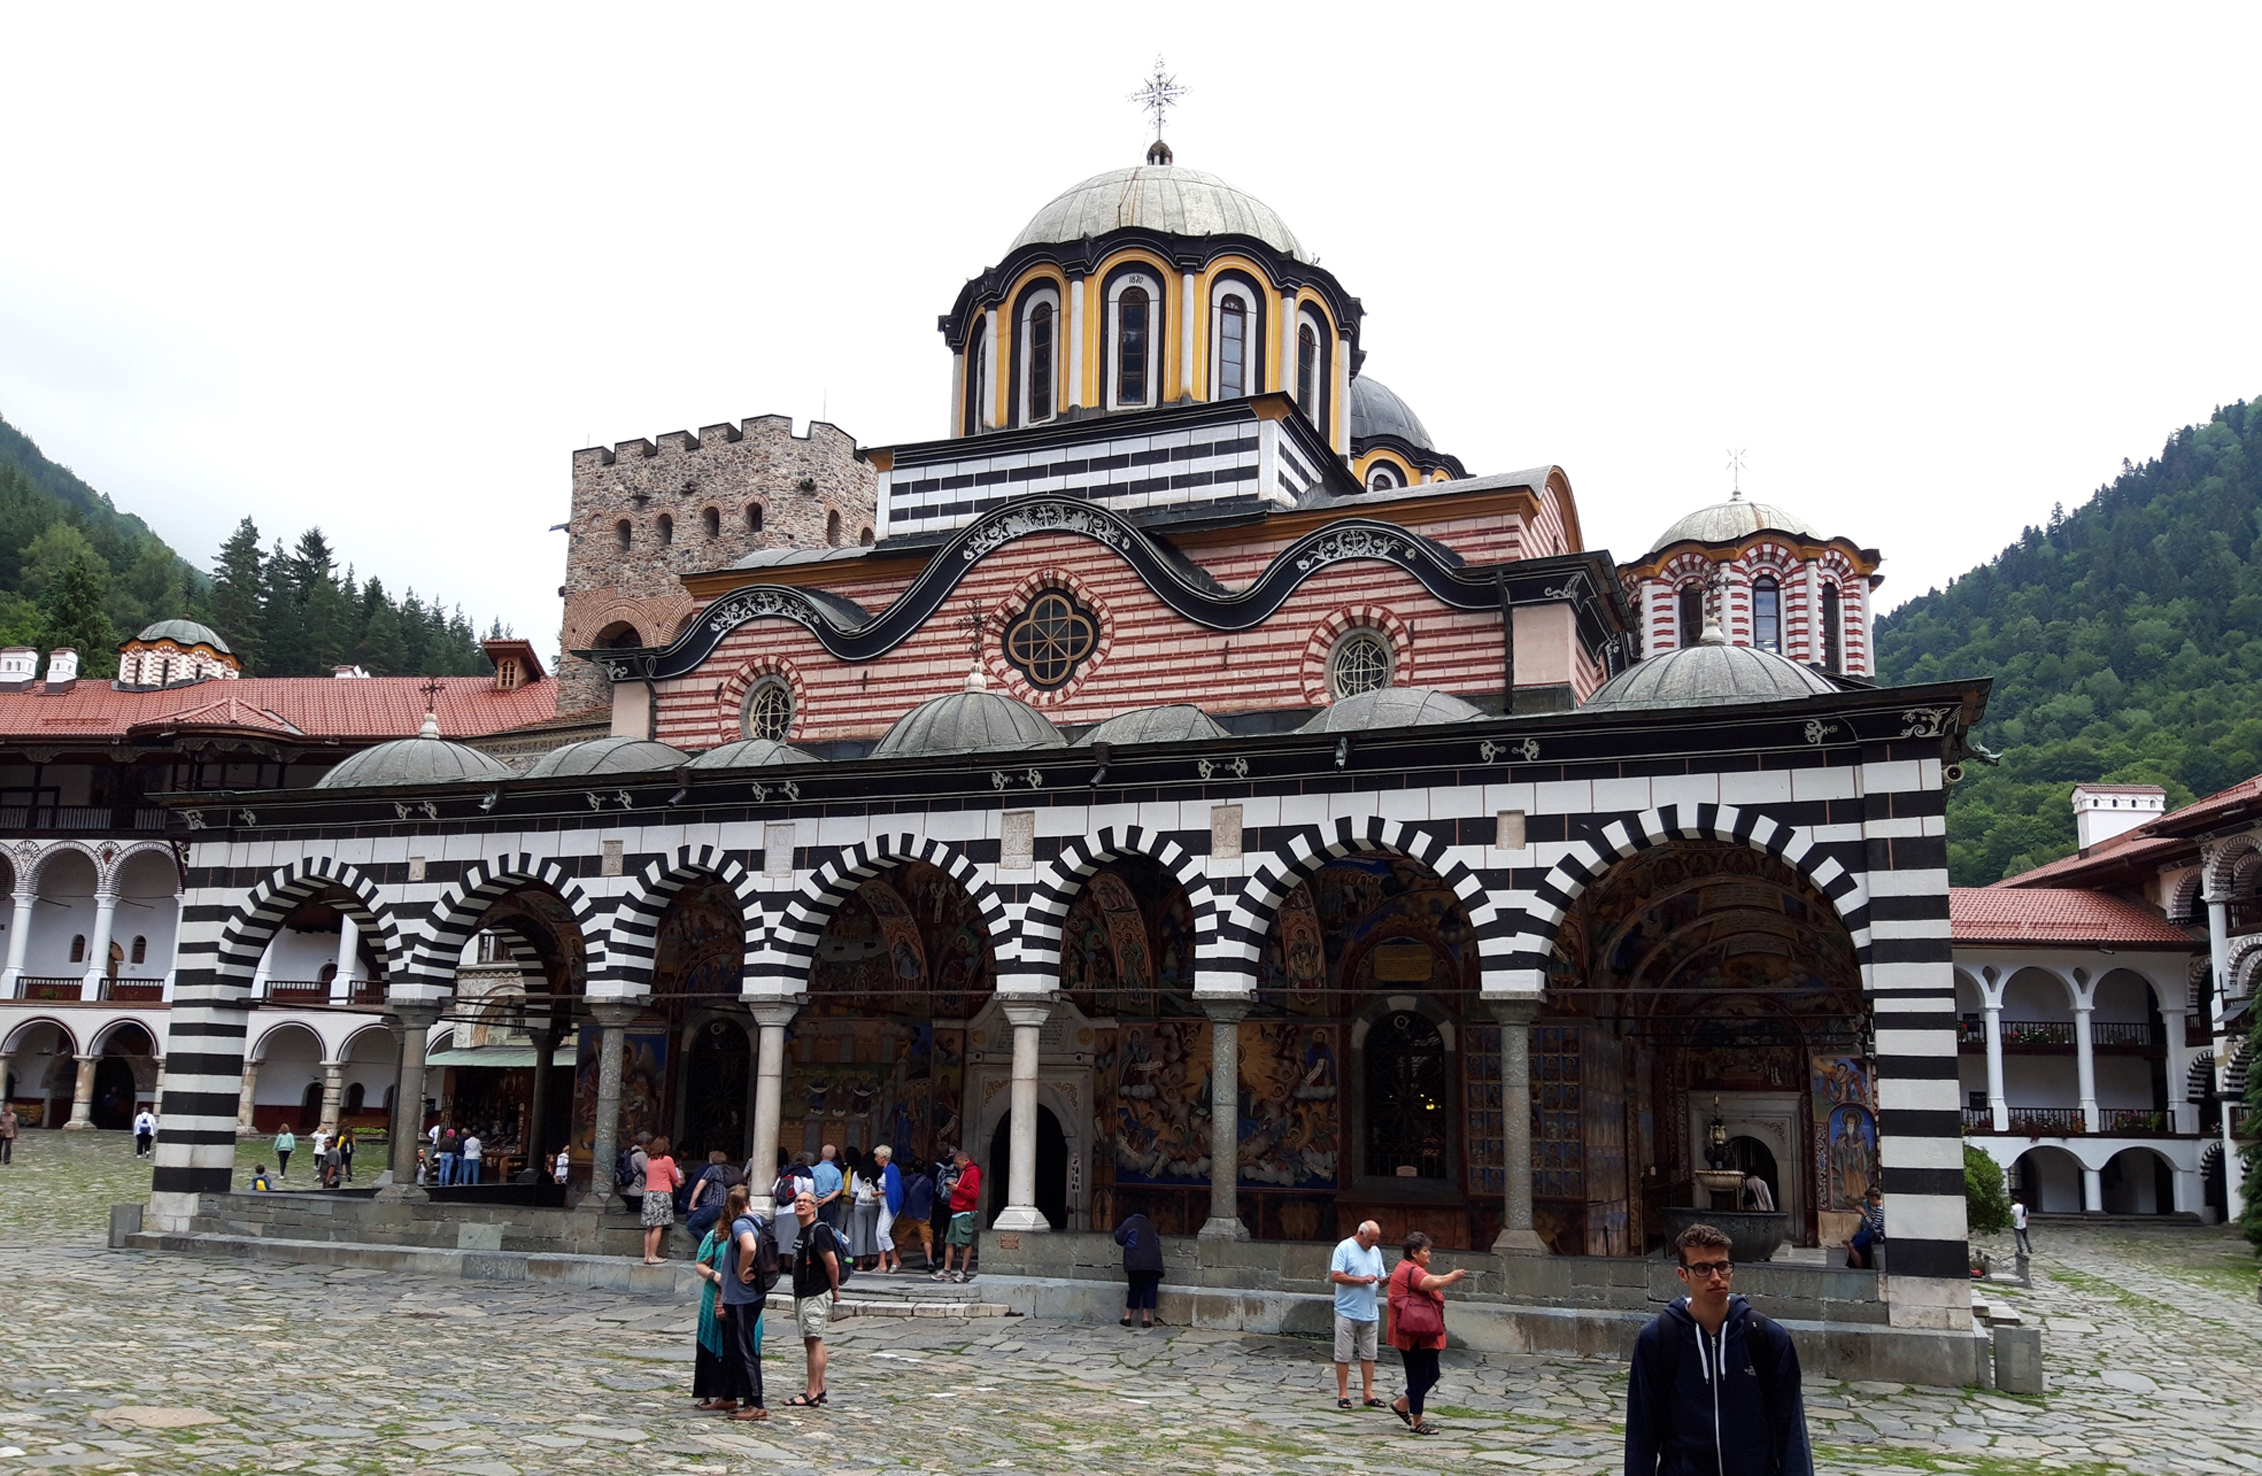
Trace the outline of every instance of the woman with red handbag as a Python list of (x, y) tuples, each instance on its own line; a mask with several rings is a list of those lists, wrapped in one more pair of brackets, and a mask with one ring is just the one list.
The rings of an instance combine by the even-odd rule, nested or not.
[(1407, 1380), (1406, 1392), (1391, 1407), (1416, 1435), (1428, 1436), (1439, 1430), (1423, 1418), (1425, 1396), (1439, 1380), (1439, 1353), (1445, 1345), (1442, 1289), (1461, 1280), (1467, 1274), (1465, 1267), (1437, 1277), (1426, 1270), (1433, 1254), (1431, 1238), (1417, 1230), (1404, 1240), (1403, 1257), (1388, 1282), (1389, 1344), (1401, 1352)]

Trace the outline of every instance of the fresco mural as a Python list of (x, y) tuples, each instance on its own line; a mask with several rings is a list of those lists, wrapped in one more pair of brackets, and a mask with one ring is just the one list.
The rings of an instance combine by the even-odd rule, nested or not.
[(740, 907), (734, 892), (717, 881), (683, 890), (663, 911), (654, 939), (652, 986), (653, 996), (734, 1001), (739, 997), (746, 939)]
[(1813, 1113), (1818, 1129), (1815, 1160), (1818, 1205), (1823, 1211), (1859, 1214), (1869, 1186), (1880, 1183), (1873, 1074), (1865, 1059), (1848, 1056), (1816, 1056), (1812, 1061)]
[(1238, 1182), (1245, 1185), (1305, 1189), (1337, 1186), (1339, 1157), (1337, 1064), (1334, 1026), (1250, 1020), (1239, 1027), (1240, 1099)]
[[(667, 1131), (666, 1113), (670, 1040), (669, 1032), (631, 1029), (623, 1035), (619, 1143), (630, 1144), (639, 1132), (657, 1135)], [(593, 1145), (602, 1027), (592, 1024), (582, 1027), (577, 1047), (574, 1086), (574, 1145), (577, 1153), (586, 1158)]]

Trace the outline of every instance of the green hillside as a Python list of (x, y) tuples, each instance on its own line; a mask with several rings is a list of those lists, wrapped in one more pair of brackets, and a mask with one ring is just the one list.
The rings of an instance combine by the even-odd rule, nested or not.
[(1973, 767), (1951, 796), (1948, 815), (1951, 876), (1957, 885), (1981, 885), (2070, 853), (2076, 844), (2068, 791), (2075, 782), (2157, 783), (2167, 787), (2171, 808), (2262, 770), (2262, 450), (2262, 400), (2224, 406), (2206, 423), (2177, 431), (2157, 458), (2139, 466), (2125, 462), (2120, 476), (2069, 515), (2061, 507), (1986, 564), (1902, 607), (1878, 622), (1879, 674), (1892, 683), (1992, 675), (1996, 682), (1979, 741), (2004, 753), (2000, 768)]
[(279, 540), (263, 553), (258, 530), (247, 517), (219, 551), (213, 575), (192, 566), (132, 514), (125, 513), (68, 469), (49, 460), (29, 437), (0, 419), (0, 645), (77, 649), (86, 676), (114, 676), (117, 644), (154, 620), (186, 615), (209, 624), (229, 642), (251, 676), (327, 675), (335, 665), (354, 663), (377, 675), (477, 675), (488, 669), (473, 626), (460, 609), (408, 592), (397, 602), (377, 578), (359, 581), (350, 567), (340, 574), (335, 554), (318, 528), (309, 530), (288, 550)]

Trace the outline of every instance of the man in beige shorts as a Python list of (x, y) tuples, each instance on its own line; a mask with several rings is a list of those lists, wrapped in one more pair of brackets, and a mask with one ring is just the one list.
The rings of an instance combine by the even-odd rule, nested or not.
[(807, 1368), (805, 1391), (787, 1402), (788, 1407), (807, 1408), (823, 1405), (827, 1396), (825, 1339), (840, 1283), (840, 1243), (833, 1229), (818, 1218), (816, 1195), (804, 1190), (794, 1199), (793, 1210), (800, 1232), (791, 1266), (794, 1320), (806, 1352)]

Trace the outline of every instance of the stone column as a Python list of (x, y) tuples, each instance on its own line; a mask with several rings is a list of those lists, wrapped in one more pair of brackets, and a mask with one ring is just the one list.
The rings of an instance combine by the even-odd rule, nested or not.
[(2009, 1129), (2009, 1114), (2005, 1084), (2002, 1033), (2002, 1007), (1999, 999), (1989, 995), (1984, 1014), (1987, 1091), (1993, 1129), (1999, 1133)]
[(65, 1125), (65, 1130), (85, 1130), (92, 1127), (90, 1114), (99, 1057), (90, 1055), (78, 1055), (71, 1117)]
[(2075, 1010), (2075, 1036), (2078, 1100), (2086, 1132), (2094, 1133), (2100, 1130), (2100, 1113), (2095, 1086), (2094, 1054), (2092, 1040), (2092, 1006), (2086, 999)]
[(534, 1036), (537, 1060), (534, 1072), (534, 1086), (527, 1135), (527, 1163), (519, 1178), (526, 1183), (544, 1183), (550, 1176), (554, 1155), (547, 1152), (547, 1110), (548, 1085), (555, 1068), (555, 1055), (563, 1030), (562, 1024), (553, 1016), (548, 1024)]
[(755, 1004), (751, 1009), (759, 1029), (755, 1102), (749, 1180), (750, 1204), (756, 1214), (767, 1217), (779, 1212), (772, 1199), (782, 1117), (782, 1072), (785, 1029), (800, 1006), (792, 1002)]
[(87, 971), (82, 980), (82, 1000), (101, 999), (114, 926), (115, 911), (119, 900), (115, 891), (97, 891), (95, 899), (97, 910), (94, 932), (90, 941)]
[(164, 1057), (154, 1057), (152, 1061), (155, 1073), (152, 1113), (161, 1119), (164, 1111), (165, 1065)]
[(2081, 1171), (2082, 1183), (2083, 1206), (2085, 1213), (2102, 1214), (2101, 1170), (2083, 1167)]
[(323, 1090), (318, 1125), (321, 1130), (335, 1133), (338, 1127), (344, 1089), (343, 1076), (346, 1062), (326, 1060), (320, 1063), (323, 1080)]
[(347, 1003), (351, 1001), (358, 963), (359, 926), (356, 920), (350, 915), (341, 915), (340, 943), (335, 965), (335, 975), (330, 986), (330, 999), (332, 1003)]
[(439, 1003), (425, 1004), (396, 1004), (391, 1008), (400, 1032), (400, 1061), (391, 1129), (391, 1184), (379, 1191), (379, 1197), (391, 1201), (426, 1199), (424, 1188), (416, 1183), (417, 1152), (423, 1137), (423, 1103), (427, 1033), (440, 1016)]
[(249, 1134), (254, 1128), (256, 1087), (261, 1062), (248, 1059), (244, 1063), (236, 1129), (239, 1134)]
[(1538, 999), (1495, 999), (1487, 1003), (1500, 1025), (1505, 1198), (1503, 1226), (1492, 1248), (1496, 1255), (1545, 1255), (1549, 1249), (1534, 1228), (1531, 1165), (1532, 1157), (1529, 1050), (1529, 1027), (1541, 1007)]
[(1248, 1240), (1248, 1231), (1238, 1215), (1237, 1193), (1239, 1126), (1238, 1122), (1239, 1024), (1251, 1011), (1247, 1001), (1203, 1001), (1202, 1006), (1211, 1023), (1212, 1068), (1211, 1074), (1210, 1215), (1197, 1234), (1200, 1239), (1234, 1241)]
[(18, 980), (24, 971), (37, 896), (34, 891), (18, 891), (13, 894), (13, 903), (4, 974), (0, 974), (0, 997), (15, 998), (18, 990)]
[(1010, 1114), (1010, 1164), (1007, 1204), (991, 1228), (1009, 1231), (1049, 1231), (1052, 1227), (1034, 1205), (1037, 1099), (1041, 1028), (1051, 1013), (1051, 1000), (1004, 1004), (1003, 1012), (1014, 1029)]
[(2187, 1041), (2187, 1012), (2183, 1010), (2161, 1010), (2165, 1040), (2165, 1072), (2167, 1080), (2167, 1125), (2169, 1131), (2179, 1133), (2196, 1131), (2196, 1122), (2186, 1123), (2193, 1112), (2192, 1106), (2183, 1100), (2190, 1063)]
[(639, 1014), (640, 1006), (633, 1003), (593, 1004), (591, 1012), (601, 1026), (599, 1079), (593, 1136), (591, 1191), (580, 1207), (597, 1212), (615, 1204), (614, 1166), (619, 1152), (619, 1113), (625, 1028)]

